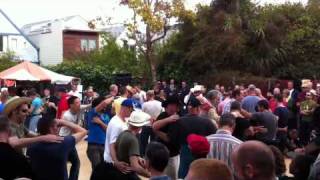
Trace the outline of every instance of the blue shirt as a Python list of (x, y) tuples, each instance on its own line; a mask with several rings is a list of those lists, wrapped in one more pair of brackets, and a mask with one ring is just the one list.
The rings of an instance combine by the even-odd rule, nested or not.
[(68, 180), (67, 165), (68, 155), (75, 147), (75, 138), (72, 136), (66, 136), (61, 143), (51, 143), (41, 142), (33, 144), (28, 148), (27, 155), (30, 157), (32, 169), (35, 174), (37, 178), (35, 179), (58, 180)]
[(249, 96), (245, 97), (242, 101), (242, 108), (247, 111), (251, 113), (252, 113), (256, 112), (255, 107), (256, 109), (257, 104), (260, 99), (256, 96)]
[(5, 105), (6, 104), (2, 103), (0, 105), (0, 114), (3, 113), (4, 107), (5, 109)]
[(36, 97), (32, 102), (31, 106), (35, 107), (34, 108), (32, 112), (32, 115), (36, 115), (40, 114), (40, 111), (39, 111), (43, 104), (42, 100), (38, 97)]
[(102, 122), (107, 125), (109, 123), (110, 119), (109, 115), (106, 113), (100, 114), (95, 111), (95, 108), (93, 108), (89, 111), (88, 116), (88, 122), (89, 130), (88, 137), (87, 139), (88, 143), (94, 143), (103, 145), (105, 144), (106, 132), (101, 126), (93, 122), (94, 117), (99, 117)]

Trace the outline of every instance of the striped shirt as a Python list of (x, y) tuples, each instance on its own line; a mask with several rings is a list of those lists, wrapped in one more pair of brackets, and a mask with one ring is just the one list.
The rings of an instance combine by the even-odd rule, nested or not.
[(226, 130), (219, 129), (216, 134), (214, 134), (207, 136), (210, 145), (210, 149), (209, 153), (207, 157), (209, 158), (221, 160), (223, 161), (233, 170), (232, 162), (231, 159), (231, 155), (234, 150), (242, 143), (242, 141), (231, 135), (231, 132)]

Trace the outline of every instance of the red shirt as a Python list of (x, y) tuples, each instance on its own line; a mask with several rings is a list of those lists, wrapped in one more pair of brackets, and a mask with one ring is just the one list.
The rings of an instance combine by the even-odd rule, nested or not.
[(277, 103), (275, 99), (273, 98), (272, 97), (269, 101), (269, 108), (270, 108), (272, 112), (274, 112), (277, 106)]
[(62, 94), (61, 98), (58, 104), (57, 117), (58, 119), (62, 119), (61, 118), (63, 112), (68, 110), (69, 108), (67, 100), (68, 99), (68, 95), (66, 94)]

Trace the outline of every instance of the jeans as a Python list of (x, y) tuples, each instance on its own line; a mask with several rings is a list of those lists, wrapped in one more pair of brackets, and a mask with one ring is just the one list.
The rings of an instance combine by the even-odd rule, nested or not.
[(149, 138), (151, 142), (152, 141), (155, 139), (155, 134), (154, 136), (153, 130), (151, 126), (144, 126), (143, 125), (142, 130), (140, 134), (140, 150), (141, 156), (144, 156), (146, 147), (148, 145), (149, 141)]
[(178, 175), (179, 179), (184, 179), (186, 176), (189, 170), (189, 167), (190, 165), (194, 159), (190, 150), (188, 147), (188, 145), (182, 145), (181, 149), (180, 160), (179, 172)]
[(35, 133), (37, 133), (37, 127), (39, 119), (43, 116), (41, 115), (33, 115), (35, 116), (31, 116), (30, 120), (29, 124), (30, 122), (29, 126), (29, 130)]
[(140, 179), (136, 174), (132, 172), (127, 174), (124, 174), (121, 172), (110, 163), (106, 163), (105, 161), (102, 161), (93, 171), (90, 179), (93, 180), (109, 180), (107, 179), (114, 180), (140, 180)]
[(88, 143), (87, 154), (88, 158), (90, 161), (92, 166), (92, 170), (94, 170), (97, 166), (99, 164), (104, 160), (103, 153), (104, 155), (104, 145), (100, 144), (92, 144)]
[(76, 148), (75, 148), (71, 151), (70, 152), (68, 156), (68, 161), (71, 162), (72, 165), (71, 166), (69, 180), (78, 180), (80, 166), (80, 162)]

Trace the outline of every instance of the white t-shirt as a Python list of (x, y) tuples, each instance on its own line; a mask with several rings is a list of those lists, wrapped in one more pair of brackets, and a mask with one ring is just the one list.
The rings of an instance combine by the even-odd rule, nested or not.
[(110, 121), (107, 128), (106, 133), (105, 149), (104, 154), (104, 160), (107, 162), (113, 162), (111, 155), (110, 149), (110, 145), (116, 142), (117, 138), (120, 134), (122, 132), (128, 129), (127, 123), (122, 120), (118, 115), (115, 115)]
[(146, 99), (146, 92), (142, 90), (139, 92), (139, 100), (142, 105)]
[(154, 100), (149, 101), (145, 102), (142, 106), (142, 111), (148, 114), (153, 118), (156, 119), (162, 111), (162, 105), (160, 101)]
[[(62, 119), (76, 124), (80, 123), (79, 122), (80, 118), (79, 114), (74, 114), (69, 110), (68, 110), (63, 114)], [(67, 136), (72, 134), (72, 132), (68, 127), (62, 126), (64, 127), (61, 127), (59, 134), (61, 136)]]

